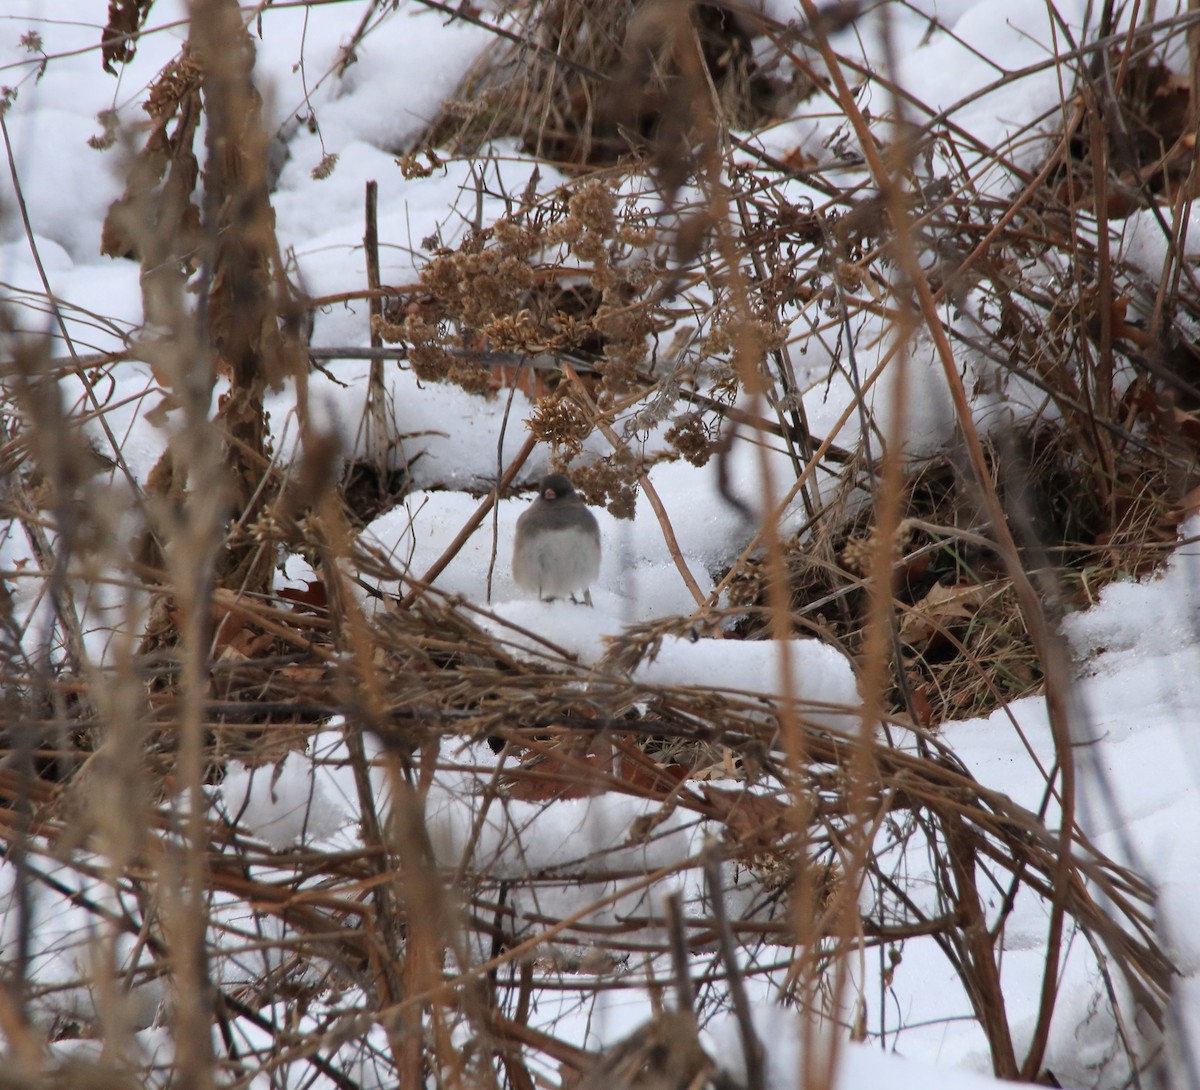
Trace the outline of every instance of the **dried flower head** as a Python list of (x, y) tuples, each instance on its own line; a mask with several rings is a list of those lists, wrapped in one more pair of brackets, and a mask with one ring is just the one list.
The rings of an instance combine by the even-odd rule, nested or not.
[(539, 399), (527, 423), (528, 429), (537, 440), (550, 444), (555, 450), (558, 460), (570, 460), (582, 450), (583, 443), (591, 430), (591, 423), (583, 408), (569, 398), (552, 396)]
[(716, 448), (716, 436), (710, 432), (701, 413), (689, 412), (677, 417), (672, 426), (666, 433), (665, 438), (678, 453), (688, 462), (698, 467), (706, 464)]
[(576, 468), (573, 472), (574, 485), (590, 503), (603, 504), (614, 517), (621, 519), (633, 519), (636, 506), (636, 487), (640, 470), (632, 453), (623, 446), (607, 457), (584, 467)]

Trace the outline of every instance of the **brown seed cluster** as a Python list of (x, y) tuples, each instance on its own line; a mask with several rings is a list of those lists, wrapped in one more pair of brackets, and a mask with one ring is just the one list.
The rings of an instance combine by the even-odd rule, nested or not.
[[(704, 341), (696, 345), (695, 326), (689, 327), (687, 365), (673, 347), (665, 350), (661, 339), (679, 331), (682, 312), (676, 300), (678, 269), (672, 268), (670, 239), (659, 234), (649, 213), (632, 198), (621, 197), (607, 180), (589, 180), (539, 199), (531, 185), (505, 216), (489, 226), (469, 231), (454, 250), (428, 240), (432, 255), (420, 275), (419, 291), (393, 301), (375, 327), (384, 340), (407, 344), (413, 370), (424, 381), (447, 381), (484, 396), (515, 380), (521, 357), (540, 360), (536, 383), (527, 392), (539, 396), (527, 425), (534, 438), (552, 446), (555, 462), (565, 468), (580, 454), (595, 422), (581, 400), (572, 400), (550, 360), (560, 359), (584, 377), (596, 407), (621, 413), (625, 435), (647, 435), (675, 417), (665, 435), (666, 449), (638, 454), (642, 469), (657, 460), (681, 457), (698, 467), (708, 462), (718, 440), (720, 408), (676, 414), (681, 390), (701, 359), (718, 401), (729, 401), (743, 385), (768, 382), (763, 361), (784, 342), (784, 326), (770, 314), (737, 312), (718, 298), (706, 320)], [(632, 515), (639, 468), (614, 456), (599, 467), (586, 469), (588, 494), (617, 514)], [(629, 416), (630, 394), (652, 394)]]
[(560, 398), (551, 396), (539, 399), (527, 423), (528, 430), (535, 438), (552, 446), (557, 461), (568, 462), (582, 451), (583, 443), (591, 430), (591, 422), (582, 408), (569, 398)]
[(633, 519), (636, 505), (636, 486), (640, 471), (636, 458), (627, 448), (622, 447), (606, 458), (573, 470), (574, 482), (579, 491), (591, 503), (605, 506), (614, 517), (622, 519)]
[(665, 438), (680, 455), (691, 464), (699, 467), (707, 463), (715, 448), (715, 436), (711, 435), (702, 414), (694, 411), (677, 417), (671, 428), (666, 433)]
[[(594, 181), (537, 202), (528, 194), (528, 204), (485, 229), (470, 232), (456, 249), (438, 248), (421, 272), (419, 294), (395, 300), (375, 327), (384, 340), (408, 344), (414, 369), (424, 381), (451, 381), (474, 391), (494, 390), (500, 379), (483, 375), (484, 368), (497, 365), (492, 354), (523, 355), (569, 354), (575, 360), (590, 361), (603, 378), (596, 395), (602, 405), (636, 385), (647, 360), (649, 336), (666, 325), (649, 296), (659, 274), (647, 251), (656, 234), (632, 202), (621, 203), (609, 183)], [(571, 410), (550, 410), (542, 406), (533, 427), (567, 448), (579, 442)]]

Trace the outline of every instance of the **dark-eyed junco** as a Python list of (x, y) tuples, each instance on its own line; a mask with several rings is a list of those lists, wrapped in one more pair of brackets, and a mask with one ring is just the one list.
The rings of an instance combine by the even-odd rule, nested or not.
[(590, 588), (599, 571), (601, 552), (598, 523), (567, 478), (560, 474), (552, 474), (543, 478), (539, 486), (539, 495), (518, 520), (514, 541), (513, 574), (515, 581), (527, 590), (536, 592), (540, 600), (553, 600), (582, 590), (586, 604), (591, 605)]

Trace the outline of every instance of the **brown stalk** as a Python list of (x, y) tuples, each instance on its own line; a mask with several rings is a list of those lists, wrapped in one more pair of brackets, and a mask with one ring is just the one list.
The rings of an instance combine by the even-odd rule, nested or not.
[[(367, 458), (373, 461), (381, 474), (387, 471), (391, 452), (390, 448), (394, 428), (390, 425), (384, 380), (383, 357), (374, 354), (371, 359), (365, 407), (356, 438), (356, 448)], [(378, 227), (378, 183), (371, 180), (366, 183), (364, 248), (369, 295), (369, 339), (372, 352), (378, 352), (384, 347), (379, 325), (383, 317), (384, 297), (380, 290), (381, 284)]]
[(957, 913), (956, 929), (961, 931), (963, 950), (963, 979), (977, 1017), (987, 1036), (995, 1071), (999, 1077), (1016, 1078), (1019, 1070), (1015, 1054), (997, 962), (996, 937), (989, 931), (976, 883), (977, 867), (975, 835), (958, 815), (947, 814), (943, 820)]
[[(1061, 800), (1062, 811), (1057, 877), (1065, 884), (1070, 865), (1075, 819), (1075, 777), (1072, 751), (1070, 694), (1073, 686), (1068, 660), (1061, 642), (1049, 626), (1039, 598), (1022, 565), (1004, 511), (988, 473), (982, 448), (950, 344), (937, 314), (936, 303), (912, 243), (911, 233), (904, 228), (908, 216), (889, 181), (890, 177), (837, 61), (826, 43), (819, 43), (844, 111), (857, 132), (869, 167), (884, 194), (892, 193), (891, 217), (896, 232), (897, 256), (916, 293), (918, 305), (941, 362), (970, 462), (1007, 570), (1016, 591), (1029, 633), (1038, 651), (1046, 679), (1046, 699), (1062, 783)], [(1034, 1039), (1020, 1071), (1024, 1079), (1034, 1079), (1040, 1070), (1053, 1010), (1064, 918), (1062, 904), (1053, 903), (1040, 1008)], [(1004, 1075), (1005, 1053), (992, 1053), (998, 1075)], [(801, 0), (811, 19), (816, 13), (811, 0)]]
[[(214, 1027), (236, 1077), (290, 1077), (298, 1059), (343, 1088), (380, 1010), (392, 1053), (377, 1061), (404, 1081), (532, 1090), (550, 1060), (584, 1076), (584, 1088), (633, 1083), (666, 1028), (690, 1035), (736, 964), (772, 982), (790, 969), (817, 1031), (847, 956), (922, 937), (941, 946), (971, 1000), (1000, 1071), (1039, 1075), (1064, 920), (1100, 943), (1150, 1020), (1161, 1019), (1173, 969), (1155, 943), (1151, 889), (1093, 849), (1074, 822), (1065, 766), (1061, 828), (1048, 829), (1043, 816), (1059, 786), (1052, 769), (1037, 813), (974, 781), (937, 734), (909, 730), (920, 755), (882, 741), (907, 730), (884, 717), (890, 625), (905, 592), (892, 589), (891, 535), (901, 500), (895, 442), (868, 468), (881, 474), (870, 577), (846, 578), (825, 558), (821, 593), (794, 615), (796, 557), (779, 535), (778, 515), (812, 480), (851, 411), (815, 449), (779, 398), (795, 391), (786, 370), (766, 373), (751, 337), (754, 314), (808, 315), (826, 305), (813, 288), (819, 248), (801, 234), (863, 204), (861, 192), (760, 156), (754, 176), (718, 159), (721, 106), (680, 7), (669, 58), (686, 69), (687, 123), (698, 125), (703, 196), (693, 226), (719, 221), (692, 264), (648, 277), (678, 290), (678, 302), (639, 300), (612, 308), (623, 320), (650, 306), (658, 333), (686, 319), (696, 289), (715, 289), (704, 321), (731, 315), (741, 381), (784, 412), (723, 410), (721, 389), (692, 399), (709, 424), (724, 412), (763, 450), (764, 521), (751, 547), (767, 543), (767, 604), (720, 611), (784, 641), (832, 600), (867, 597), (865, 726), (881, 722), (880, 735), (818, 726), (785, 694), (639, 683), (635, 664), (688, 626), (668, 621), (625, 635), (604, 671), (581, 665), (543, 640), (540, 661), (512, 647), (538, 638), (448, 595), (433, 582), (515, 478), (532, 440), (422, 582), (354, 543), (336, 508), (334, 461), (278, 475), (250, 435), (217, 434), (202, 409), (212, 382), (207, 331), (193, 326), (181, 294), (188, 240), (209, 249), (202, 288), (219, 298), (215, 233), (245, 226), (247, 236), (222, 251), (251, 281), (249, 314), (286, 316), (271, 235), (206, 203), (205, 239), (186, 234), (190, 138), (201, 103), (198, 86), (181, 77), (171, 122), (157, 118), (153, 182), (126, 195), (164, 235), (140, 240), (147, 318), (172, 330), (165, 343), (140, 347), (188, 420), (171, 449), (179, 474), (151, 492), (170, 558), (145, 567), (172, 597), (172, 634), (110, 672), (32, 680), (46, 711), (27, 764), (70, 769), (59, 781), (19, 769), (20, 738), (0, 738), (0, 837), (27, 856), (22, 878), (87, 912), (101, 932), (85, 982), (110, 1008), (84, 1029), (119, 1054), (130, 1035), (117, 1001), (134, 980), (173, 981), (181, 1085), (215, 1081)], [(975, 191), (971, 146), (951, 126), (912, 140), (958, 160), (950, 192), (918, 208), (905, 190), (905, 147), (882, 155), (832, 66), (831, 97), (855, 124), (888, 213), (838, 269), (864, 288), (843, 291), (837, 318), (812, 315), (808, 335), (829, 352), (858, 315), (887, 319), (894, 344), (854, 346), (882, 360), (861, 388), (902, 363), (918, 316), (935, 339), (1004, 561), (1019, 566), (995, 493), (1006, 481), (971, 429), (965, 394), (952, 377), (961, 325), (939, 320), (957, 267), (1032, 342), (1061, 358), (1028, 359), (1019, 340), (965, 343), (1039, 386), (1087, 442), (1154, 452), (1132, 410), (1108, 403), (1107, 368), (1125, 353), (1115, 316), (1096, 336), (1095, 398), (1074, 384), (1069, 355), (1093, 351), (1077, 294), (1090, 275), (1102, 278), (1101, 318), (1130, 282), (1112, 256), (1065, 228), (1045, 185), (1059, 166), (1072, 178), (1071, 141), (1090, 134), (1093, 174), (1109, 169), (1094, 113), (1072, 103), (1057, 150), (1010, 201)], [(349, 713), (349, 754), (331, 758), (354, 775), (368, 848), (342, 853), (314, 843), (275, 852), (207, 805), (234, 760), (263, 768), (317, 734), (333, 712)], [(514, 798), (513, 785), (638, 796), (654, 822), (703, 822), (722, 847), (647, 874), (616, 845), (584, 846), (552, 873), (490, 872), (493, 828), (512, 859), (564, 810)], [(676, 991), (682, 1009), (598, 1057), (535, 1025), (540, 995), (637, 987)], [(1022, 1073), (1006, 1018), (997, 961), (1009, 908), (1017, 895), (1040, 898), (1054, 918), (1037, 1032)], [(320, 563), (329, 604), (301, 614), (252, 592), (261, 557), (301, 536)], [(732, 855), (758, 910), (731, 919), (734, 900), (678, 906), (666, 937), (653, 900), (660, 880), (713, 864)], [(930, 843), (939, 907), (923, 912), (882, 862), (866, 853), (883, 824)], [(470, 785), (455, 804), (471, 807), (472, 836), (459, 858), (434, 858), (422, 806), (441, 775)], [(1068, 256), (1078, 276), (1061, 325), (1041, 330), (1056, 301), (1007, 270), (1014, 257), (1044, 244)], [(283, 529), (257, 553), (245, 549), (248, 577), (215, 587), (212, 558), (230, 529), (249, 538), (265, 501)], [(610, 920), (607, 897), (563, 917), (541, 894), (601, 880), (646, 896), (647, 906)], [(1177, 257), (1163, 274), (1145, 347), (1172, 332), (1193, 286)], [(236, 989), (213, 987), (206, 962), (278, 951), (280, 967)], [(346, 572), (401, 580), (408, 609), (363, 614)], [(390, 823), (369, 772), (362, 728), (385, 738), (397, 803)], [(833, 197), (808, 220), (765, 172), (806, 178)], [(914, 273), (917, 243), (942, 231), (955, 245), (936, 285)], [(472, 746), (484, 737), (546, 759), (539, 769), (477, 761)], [(140, 840), (121, 846), (129, 827), (86, 804), (106, 793), (136, 800)], [(9, 1002), (0, 1019), (39, 1076), (42, 1042)], [(601, 429), (633, 399), (582, 399), (583, 351), (566, 378)], [(207, 912), (214, 891), (278, 922), (280, 934)], [(245, 493), (229, 503), (212, 452), (228, 449), (241, 465)], [(533, 291), (591, 273), (585, 262), (532, 270)], [(40, 365), (39, 382), (125, 357), (115, 353)], [(106, 882), (117, 912), (60, 880), (62, 861), (82, 880)], [(767, 443), (792, 458), (783, 504), (766, 472)], [(48, 461), (32, 442), (2, 445), (15, 473)], [(836, 499), (808, 520), (818, 543), (841, 530)], [(271, 348), (243, 361), (248, 415)], [(62, 516), (28, 502), (22, 515), (35, 530), (60, 529)], [(952, 529), (946, 553), (967, 545), (991, 557), (993, 539)], [(880, 890), (896, 915), (860, 914), (858, 890)], [(675, 776), (677, 770), (745, 777), (734, 790)], [(986, 668), (949, 626), (942, 639), (977, 674)], [(239, 1020), (261, 1031), (264, 1052), (240, 1051)], [(651, 845), (679, 826), (645, 823), (629, 831)], [(893, 289), (879, 267), (896, 256), (910, 283)], [(18, 578), (44, 584), (55, 568), (49, 554)], [(404, 347), (315, 351), (396, 359)], [(1173, 253), (1180, 254), (1188, 201), (1178, 192)], [(466, 1022), (478, 1047), (467, 1057), (450, 1046)], [(420, 292), (420, 288), (355, 290), (326, 300)], [(597, 952), (621, 970), (572, 973)], [(843, 451), (847, 488), (860, 483), (862, 465)], [(574, 744), (619, 755), (599, 769)], [(37, 418), (71, 428), (84, 420), (68, 410)], [(984, 906), (983, 880), (1004, 893), (999, 911)], [(659, 167), (680, 166), (667, 146), (649, 149)], [(513, 365), (517, 352), (482, 354), (477, 363)], [(117, 935), (141, 944), (124, 964), (117, 956)], [(980, 153), (997, 164), (1014, 154), (1016, 142)], [(655, 509), (678, 564), (679, 549), (661, 506)], [(1070, 711), (1057, 673), (1047, 698)], [(361, 996), (362, 1012), (337, 1009), (341, 994)], [(736, 198), (743, 228), (735, 234), (724, 212)], [(667, 1064), (665, 1072), (699, 1077), (707, 1068)], [(818, 1087), (831, 1069), (815, 1061), (808, 1082)], [(111, 843), (107, 861), (80, 847)], [(211, 161), (214, 193), (228, 164)], [(112, 408), (91, 403), (87, 423)], [(108, 590), (138, 588), (114, 575)], [(1072, 51), (1080, 59), (1112, 43)]]

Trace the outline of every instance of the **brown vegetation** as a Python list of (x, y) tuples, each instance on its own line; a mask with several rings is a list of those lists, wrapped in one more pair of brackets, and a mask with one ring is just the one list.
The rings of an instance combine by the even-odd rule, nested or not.
[[(907, 122), (905, 142), (860, 110), (850, 85), (863, 78), (830, 49), (831, 10), (788, 29), (706, 5), (534, 1), (404, 162), (410, 171), (506, 134), (571, 171), (571, 182), (514, 199), (510, 213), (430, 252), (411, 286), (345, 285), (383, 295), (372, 326), (376, 348), (395, 345), (417, 375), (489, 397), (519, 381), (536, 396), (528, 444), (499, 477), (451, 553), (509, 490), (536, 439), (567, 465), (596, 431), (612, 452), (575, 475), (587, 498), (626, 518), (654, 463), (681, 458), (723, 474), (735, 441), (784, 451), (795, 474), (751, 498), (728, 493), (730, 518), (752, 505), (765, 512), (709, 596), (692, 579), (695, 613), (629, 632), (592, 668), (490, 614), (438, 590), (438, 571), (401, 570), (358, 543), (353, 519), (394, 501), (406, 478), (382, 462), (343, 475), (336, 443), (303, 420), (302, 457), (285, 468), (272, 459), (261, 397), (271, 383), (305, 381), (304, 317), (275, 242), (249, 34), (232, 0), (196, 2), (187, 47), (149, 91), (150, 129), (104, 232), (106, 250), (141, 262), (148, 337), (135, 346), (183, 417), (162, 464), (126, 490), (142, 534), (134, 556), (99, 483), (96, 461), (128, 478), (118, 436), (96, 453), (80, 425), (105, 405), (62, 406), (58, 380), (73, 375), (94, 392), (111, 360), (53, 360), (35, 338), (3, 335), (5, 514), (36, 547), (38, 570), (3, 572), (0, 637), (5, 673), (0, 845), (19, 882), (0, 1004), (12, 1086), (139, 1085), (150, 1065), (133, 1046), (135, 987), (160, 982), (177, 1086), (247, 1085), (258, 1072), (335, 1084), (690, 1087), (714, 1074), (695, 1029), (719, 1005), (732, 1007), (751, 1046), (743, 976), (783, 974), (788, 1002), (832, 1023), (848, 1011), (844, 958), (871, 948), (898, 962), (905, 942), (932, 935), (957, 973), (1003, 1078), (1050, 1079), (1043, 1060), (1067, 927), (1101, 950), (1111, 992), (1129, 995), (1129, 1023), (1161, 1024), (1172, 970), (1151, 932), (1152, 889), (1088, 844), (1075, 816), (1070, 669), (1054, 623), (1108, 581), (1156, 565), (1196, 502), (1200, 398), (1192, 326), (1200, 301), (1190, 270), (1174, 262), (1153, 285), (1117, 262), (1105, 225), (1135, 208), (1158, 207), (1167, 231), (1185, 221), (1195, 188), (1193, 88), (1159, 59), (1188, 23), (1170, 20), (1092, 39), (1060, 62), (1066, 98), (1039, 166), (1026, 170), (877, 78)], [(773, 695), (643, 684), (633, 668), (672, 634), (751, 640), (811, 635), (840, 647), (861, 678), (860, 730), (832, 731), (814, 708)], [(357, 851), (272, 850), (208, 804), (233, 759), (269, 770), (329, 729), (341, 733), (362, 827)], [(466, 776), (472, 844), (495, 814), (504, 844), (520, 851), (524, 826), (570, 800), (614, 792), (646, 803), (623, 843), (581, 853), (556, 874), (493, 875), (466, 849), (455, 867), (438, 854), (428, 804), (436, 777)], [(939, 739), (938, 726), (1041, 690), (1048, 698), (1058, 754), (1045, 786), (1064, 816), (1059, 828), (976, 780)], [(957, 447), (914, 465), (870, 411), (869, 387), (918, 351), (935, 354), (958, 414)], [(657, 996), (653, 1022), (605, 1055), (528, 1022), (539, 997), (637, 986)], [(1018, 894), (1041, 902), (1050, 922), (1045, 987), (1031, 1044), (1015, 1041), (999, 977), (1004, 920)], [(842, 113), (864, 156), (858, 174), (756, 151), (748, 133), (800, 97)], [(807, 338), (829, 345), (859, 385), (863, 442), (809, 429), (798, 357)], [(72, 982), (39, 979), (32, 903), (42, 890), (69, 898), (95, 920)], [(1039, 420), (980, 436), (957, 358), (990, 359), (999, 385), (1020, 380), (1045, 400)], [(931, 185), (912, 166), (927, 154), (964, 162), (967, 151), (1024, 179), (1015, 194), (980, 192), (970, 169)], [(683, 824), (705, 822), (713, 835), (700, 854), (634, 873), (627, 852)], [(80, 623), (96, 579), (124, 603), (104, 667), (88, 660)], [(894, 866), (903, 845), (924, 839), (936, 879), (929, 910), (908, 897)], [(270, 571), (277, 548), (306, 555), (319, 575), (306, 591), (272, 595)], [(124, 63), (148, 4), (117, 5), (103, 64)], [(868, 315), (888, 330), (879, 370), (858, 374), (853, 339)], [(596, 903), (569, 914), (529, 911), (541, 893), (594, 883)], [(45, 590), (45, 636), (19, 626), (11, 601), (32, 580)], [(970, 339), (943, 317), (972, 291), (994, 320)], [(706, 897), (660, 910), (657, 890), (681, 874), (705, 883)], [(617, 181), (640, 173), (663, 197), (664, 214), (650, 217)], [(1056, 296), (1029, 269), (1049, 252), (1066, 256)], [(94, 1057), (58, 1064), (51, 1043), (103, 1041)], [(273, 972), (239, 976), (239, 956), (268, 950)], [(655, 894), (615, 922), (600, 910), (648, 890)], [(214, 415), (207, 401), (218, 370), (232, 386)], [(828, 199), (815, 207), (790, 195), (796, 178)], [(779, 528), (790, 505), (805, 511), (799, 535)], [(640, 436), (669, 420), (666, 444), (647, 449)], [(752, 52), (761, 35), (771, 42), (769, 67)], [(486, 738), (501, 764), (475, 760)]]

